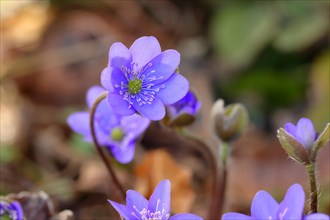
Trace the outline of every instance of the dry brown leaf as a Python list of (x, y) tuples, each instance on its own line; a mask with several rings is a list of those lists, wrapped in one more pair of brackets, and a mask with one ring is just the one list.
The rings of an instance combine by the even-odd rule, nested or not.
[(108, 188), (108, 174), (106, 169), (102, 162), (98, 160), (87, 160), (86, 162), (82, 164), (80, 177), (77, 183), (77, 187), (79, 190), (89, 192), (87, 191), (101, 192), (99, 193), (107, 192)]
[(146, 154), (141, 163), (137, 165), (134, 171), (138, 179), (136, 190), (138, 191), (147, 198), (149, 198), (155, 188), (160, 181), (164, 179), (169, 179), (171, 183), (171, 209), (174, 213), (189, 212), (195, 198), (195, 194), (192, 189), (191, 184), (192, 174), (191, 170), (188, 169), (179, 164), (173, 159), (169, 153), (162, 149), (156, 149), (158, 150), (151, 151)]

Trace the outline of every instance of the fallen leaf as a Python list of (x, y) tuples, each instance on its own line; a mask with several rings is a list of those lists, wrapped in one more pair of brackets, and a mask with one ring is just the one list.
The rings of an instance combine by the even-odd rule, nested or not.
[(138, 179), (137, 185), (136, 189), (143, 195), (148, 199), (152, 193), (154, 189), (161, 180), (165, 179), (169, 179), (171, 183), (171, 210), (175, 213), (185, 212), (189, 212), (195, 198), (195, 194), (192, 189), (191, 184), (192, 174), (191, 170), (188, 169), (179, 164), (173, 159), (169, 153), (162, 149), (159, 149), (148, 152), (143, 159), (141, 163), (137, 165), (134, 171)]

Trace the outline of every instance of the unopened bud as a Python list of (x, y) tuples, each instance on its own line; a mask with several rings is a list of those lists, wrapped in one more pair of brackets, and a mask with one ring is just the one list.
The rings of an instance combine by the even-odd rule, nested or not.
[(188, 93), (182, 99), (175, 103), (167, 106), (167, 114), (168, 112), (165, 122), (165, 124), (171, 127), (179, 127), (186, 126), (191, 124), (195, 121), (195, 117), (199, 110), (201, 106), (201, 104), (198, 100), (195, 95), (192, 91), (188, 91)]
[(285, 130), (282, 128), (281, 128), (277, 130), (277, 136), (283, 148), (292, 159), (300, 163), (305, 164), (309, 164), (310, 162), (309, 156), (309, 152), (307, 148), (306, 148), (290, 134)]
[(222, 140), (228, 142), (235, 140), (240, 137), (247, 127), (249, 122), (249, 118), (248, 113), (246, 109), (243, 105), (239, 103), (231, 104), (225, 107), (223, 99), (219, 99), (219, 100), (215, 102), (212, 108), (211, 113), (211, 117), (214, 129), (217, 136)]
[(318, 151), (323, 147), (324, 147), (329, 140), (330, 124), (328, 123), (322, 133), (318, 136), (314, 129), (313, 124), (310, 119), (306, 118), (301, 118), (296, 125), (289, 123), (285, 124), (284, 128), (280, 128), (277, 132), (279, 140), (281, 144), (284, 149), (292, 159), (303, 164), (309, 164), (315, 162)]

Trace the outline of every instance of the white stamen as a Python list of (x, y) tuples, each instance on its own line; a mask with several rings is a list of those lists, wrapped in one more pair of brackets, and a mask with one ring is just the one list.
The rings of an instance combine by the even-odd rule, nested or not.
[(285, 216), (288, 210), (287, 206), (283, 211), (284, 212), (279, 213), (279, 218), (280, 220), (284, 220), (284, 216)]

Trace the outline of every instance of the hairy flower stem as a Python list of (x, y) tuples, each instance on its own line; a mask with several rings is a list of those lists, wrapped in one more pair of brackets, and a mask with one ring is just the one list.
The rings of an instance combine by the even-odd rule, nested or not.
[(310, 185), (311, 194), (310, 192), (310, 213), (316, 213), (317, 211), (318, 199), (318, 195), (316, 183), (315, 170), (315, 163), (313, 162), (307, 165), (306, 164), (306, 169), (308, 173), (309, 177)]
[(125, 192), (117, 178), (107, 158), (98, 142), (96, 135), (95, 128), (95, 120), (94, 122), (95, 114), (98, 104), (107, 97), (108, 92), (104, 92), (97, 98), (93, 104), (93, 105), (90, 110), (90, 120), (89, 120), (91, 132), (94, 144), (97, 150), (107, 169), (109, 173), (112, 180), (113, 184), (118, 191), (119, 191), (120, 195), (117, 194), (119, 193), (114, 193), (114, 196), (117, 201), (125, 201)]
[(221, 190), (219, 187), (219, 180), (220, 182), (222, 176), (220, 175), (223, 174), (219, 171), (219, 167), (217, 157), (218, 154), (215, 154), (208, 145), (206, 145), (204, 141), (201, 140), (187, 130), (183, 128), (179, 129), (179, 130), (182, 134), (198, 143), (198, 149), (195, 149), (199, 151), (200, 151), (202, 155), (206, 158), (209, 164), (211, 172), (212, 182), (210, 194), (211, 196), (211, 202), (207, 220), (208, 219), (220, 219), (219, 207), (223, 206), (222, 202), (224, 201), (218, 198), (219, 193)]
[(216, 187), (215, 192), (212, 197), (212, 200), (210, 212), (209, 219), (220, 219), (222, 213), (225, 200), (225, 194), (227, 182), (227, 161), (230, 149), (228, 143), (223, 142), (220, 147), (221, 151), (220, 159), (221, 165), (219, 162), (217, 167), (216, 182)]
[(208, 219), (220, 219), (222, 213), (225, 200), (225, 194), (227, 183), (227, 160), (229, 152), (229, 145), (226, 143), (222, 143), (220, 147), (221, 151), (221, 161), (220, 159), (221, 164), (217, 163), (215, 177), (214, 176), (215, 188), (213, 193), (212, 191), (212, 198), (209, 213)]

